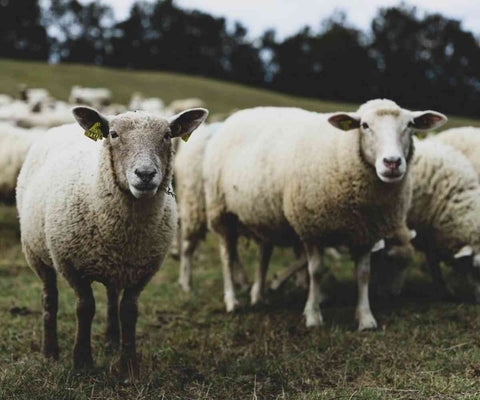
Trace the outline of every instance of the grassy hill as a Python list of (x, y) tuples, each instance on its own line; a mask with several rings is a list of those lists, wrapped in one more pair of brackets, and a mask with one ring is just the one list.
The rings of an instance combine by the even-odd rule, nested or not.
[[(198, 97), (204, 100), (212, 113), (227, 113), (234, 109), (239, 109), (257, 106), (293, 106), (321, 112), (327, 112), (356, 109), (357, 105), (295, 97), (273, 92), (263, 89), (259, 89), (202, 77), (195, 77), (169, 72), (141, 72), (72, 64), (50, 65), (43, 63), (6, 60), (0, 60), (0, 93), (18, 95), (18, 84), (25, 83), (32, 87), (47, 87), (55, 98), (66, 100), (73, 85), (104, 87), (111, 89), (114, 95), (114, 101), (125, 104), (129, 101), (131, 94), (137, 90), (148, 96), (157, 96), (163, 99), (167, 103), (175, 99), (190, 97)], [(452, 116), (447, 127), (466, 125), (480, 126), (480, 121)]]
[[(231, 314), (225, 314), (222, 298), (222, 276), (216, 239), (211, 235), (199, 246), (194, 265), (194, 293), (182, 293), (177, 285), (179, 262), (169, 257), (143, 292), (139, 302), (140, 315), (137, 327), (138, 350), (141, 361), (141, 378), (136, 382), (126, 382), (117, 374), (118, 354), (108, 354), (103, 343), (106, 307), (105, 289), (95, 283), (96, 313), (92, 329), (93, 352), (96, 368), (88, 371), (73, 371), (71, 353), (75, 332), (75, 297), (63, 278), (59, 278), (59, 303), (58, 330), (61, 353), (59, 362), (44, 360), (40, 353), (42, 330), (41, 282), (27, 266), (21, 251), (16, 207), (0, 205), (0, 399), (226, 399), (230, 400), (263, 399), (317, 400), (324, 399), (479, 399), (480, 353), (477, 336), (480, 329), (480, 306), (459, 301), (443, 301), (437, 297), (429, 278), (418, 263), (411, 267), (403, 296), (390, 303), (372, 298), (372, 309), (380, 327), (378, 331), (357, 333), (354, 318), (356, 287), (352, 276), (353, 266), (348, 256), (343, 254), (339, 260), (327, 256), (326, 261), (335, 279), (330, 280), (331, 299), (323, 309), (326, 325), (320, 329), (306, 329), (302, 313), (307, 293), (289, 283), (285, 289), (276, 293), (268, 292), (266, 304), (253, 308), (248, 306), (249, 294), (245, 291), (240, 293), (241, 311)], [(50, 66), (43, 64), (0, 60), (0, 92), (15, 94), (19, 83), (48, 88), (58, 98), (66, 99), (73, 84), (109, 87), (114, 92), (115, 100), (124, 104), (135, 90), (167, 100), (192, 96), (204, 98), (212, 112), (227, 112), (232, 109), (261, 105), (296, 106), (319, 111), (353, 109), (357, 106), (297, 98), (213, 80), (169, 73), (131, 72), (75, 65)], [(251, 278), (256, 264), (256, 245), (242, 240), (240, 248), (241, 256)], [(290, 249), (275, 249), (268, 276), (288, 265), (294, 258)], [(465, 124), (480, 125), (480, 121), (451, 118), (450, 126)]]

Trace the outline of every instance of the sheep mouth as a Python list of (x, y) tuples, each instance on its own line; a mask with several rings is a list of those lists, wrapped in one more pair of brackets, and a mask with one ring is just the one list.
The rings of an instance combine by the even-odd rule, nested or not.
[(142, 198), (146, 198), (153, 197), (157, 193), (158, 187), (157, 185), (147, 184), (140, 184), (136, 185), (130, 185), (130, 191), (134, 197), (138, 199)]
[(389, 183), (392, 182), (396, 182), (402, 179), (404, 175), (404, 173), (400, 171), (396, 170), (390, 170), (388, 171), (384, 171), (379, 174), (380, 179), (385, 182)]

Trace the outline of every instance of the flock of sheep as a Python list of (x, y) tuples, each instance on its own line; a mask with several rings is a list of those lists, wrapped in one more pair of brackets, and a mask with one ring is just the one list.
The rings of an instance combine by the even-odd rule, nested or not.
[(409, 111), (386, 99), (369, 100), (356, 111), (324, 114), (293, 108), (260, 107), (236, 112), (225, 121), (201, 125), (209, 115), (199, 98), (173, 102), (166, 108), (161, 100), (134, 95), (128, 107), (111, 104), (111, 93), (106, 89), (73, 87), (69, 104), (55, 101), (46, 91), (22, 88), (22, 101), (0, 96), (0, 201), (16, 201), (20, 219), (22, 245), (28, 263), (43, 282), (44, 332), (42, 349), (46, 357), (58, 358), (56, 272), (60, 273), (72, 287), (77, 299), (77, 333), (73, 354), (75, 368), (92, 366), (91, 325), (96, 308), (90, 282), (99, 281), (106, 285), (108, 297), (107, 342), (114, 347), (121, 345), (121, 370), (137, 375), (135, 332), (138, 296), (162, 263), (173, 242), (179, 245), (180, 261), (180, 285), (186, 292), (192, 289), (192, 263), (195, 250), (209, 229), (218, 237), (223, 269), (225, 306), (228, 313), (240, 307), (236, 290), (249, 284), (237, 248), (238, 237), (245, 236), (259, 244), (258, 265), (250, 292), (253, 306), (263, 300), (270, 257), (275, 246), (291, 247), (299, 260), (291, 271), (308, 270), (309, 288), (304, 313), (307, 326), (320, 326), (323, 322), (320, 306), (325, 297), (321, 284), (327, 268), (324, 259), (325, 247), (348, 247), (355, 263), (358, 294), (356, 313), (360, 331), (378, 327), (369, 304), (370, 269), (374, 272), (377, 291), (396, 296), (402, 288), (406, 267), (415, 249), (424, 252), (435, 284), (446, 294), (439, 263), (443, 262), (464, 273), (475, 297), (480, 303), (480, 160), (475, 151), (480, 148), (480, 128), (456, 128), (418, 141), (414, 132), (438, 129), (448, 120), (436, 111)]

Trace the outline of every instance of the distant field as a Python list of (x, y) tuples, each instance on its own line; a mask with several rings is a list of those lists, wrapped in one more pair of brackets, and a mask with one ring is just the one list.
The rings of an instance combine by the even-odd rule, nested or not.
[[(148, 96), (159, 96), (167, 103), (175, 99), (190, 97), (198, 97), (203, 99), (212, 113), (227, 113), (234, 109), (239, 109), (257, 106), (293, 106), (315, 111), (328, 112), (343, 110), (353, 110), (358, 106), (353, 104), (347, 104), (289, 96), (269, 91), (206, 78), (189, 76), (167, 72), (144, 72), (120, 70), (82, 65), (48, 65), (44, 63), (4, 60), (0, 60), (0, 93), (18, 95), (18, 84), (25, 83), (32, 87), (47, 87), (56, 98), (67, 100), (72, 85), (97, 86), (107, 87), (112, 90), (115, 102), (126, 104), (133, 92), (139, 91)], [(480, 120), (454, 117), (450, 116), (450, 121), (447, 127), (466, 125), (480, 126)], [(439, 110), (448, 114), (447, 110)]]
[[(248, 293), (241, 293), (242, 310), (229, 316), (224, 312), (220, 262), (215, 238), (210, 235), (197, 252), (194, 271), (195, 292), (189, 295), (182, 293), (177, 285), (178, 262), (169, 258), (140, 297), (140, 315), (138, 323), (138, 349), (141, 354), (141, 378), (135, 383), (123, 382), (116, 373), (118, 356), (105, 354), (103, 343), (106, 307), (105, 291), (101, 285), (95, 283), (96, 313), (93, 325), (93, 352), (96, 368), (88, 372), (73, 371), (71, 353), (75, 331), (75, 309), (73, 293), (63, 279), (59, 277), (59, 338), (61, 353), (59, 362), (44, 361), (40, 353), (42, 329), (41, 283), (26, 265), (19, 241), (19, 229), (15, 207), (0, 205), (0, 399), (79, 399), (201, 399), (251, 400), (269, 399), (320, 400), (346, 399), (480, 399), (480, 350), (478, 336), (480, 329), (480, 306), (458, 301), (439, 301), (435, 296), (427, 274), (422, 271), (420, 259), (410, 270), (408, 283), (403, 296), (392, 303), (372, 299), (372, 308), (381, 328), (374, 332), (357, 333), (354, 318), (356, 290), (352, 277), (353, 265), (345, 255), (340, 260), (326, 259), (335, 279), (331, 283), (332, 300), (323, 308), (326, 325), (320, 329), (306, 329), (302, 315), (306, 292), (289, 285), (283, 292), (267, 294), (267, 304), (253, 309), (247, 305)], [(19, 82), (49, 88), (54, 96), (65, 99), (72, 84), (110, 87), (115, 95), (115, 101), (125, 103), (133, 91), (139, 90), (148, 95), (157, 95), (168, 101), (177, 98), (194, 96), (203, 98), (215, 113), (262, 104), (296, 106), (317, 110), (355, 109), (355, 105), (346, 105), (296, 98), (212, 80), (167, 73), (140, 73), (71, 65), (56, 66), (0, 60), (0, 92), (15, 94)], [(292, 253), (286, 249), (275, 249), (268, 278), (292, 261)], [(243, 241), (240, 253), (251, 277), (255, 264), (255, 244)], [(451, 118), (451, 126), (465, 124), (480, 125), (480, 121)]]

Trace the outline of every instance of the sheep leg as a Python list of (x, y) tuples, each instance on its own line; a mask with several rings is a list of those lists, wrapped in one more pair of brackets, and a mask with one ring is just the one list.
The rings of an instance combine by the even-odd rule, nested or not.
[(259, 262), (256, 270), (256, 274), (255, 281), (251, 289), (251, 305), (255, 305), (262, 301), (265, 287), (266, 276), (270, 260), (273, 250), (273, 245), (270, 243), (261, 243), (258, 250), (259, 252)]
[(120, 291), (118, 287), (114, 284), (111, 283), (107, 285), (107, 297), (108, 301), (107, 308), (107, 317), (106, 338), (107, 347), (111, 350), (117, 349), (119, 345), (120, 330), (119, 317), (119, 299)]
[(191, 292), (192, 288), (192, 258), (198, 244), (198, 238), (194, 238), (192, 239), (186, 239), (182, 240), (180, 247), (181, 254), (180, 261), (180, 266), (179, 283), (184, 292)]
[(42, 343), (42, 353), (47, 358), (58, 360), (59, 354), (59, 350), (57, 334), (57, 322), (58, 300), (57, 278), (55, 269), (45, 264), (38, 258), (34, 256), (27, 246), (25, 246), (25, 254), (27, 262), (43, 282), (42, 296), (43, 314), (43, 326), (44, 324)]
[(279, 273), (275, 275), (270, 286), (271, 290), (277, 290), (281, 288), (293, 275), (307, 267), (307, 261), (305, 257), (301, 257), (303, 258), (297, 260), (293, 263), (287, 268)]
[(233, 276), (235, 263), (238, 259), (238, 255), (237, 246), (238, 238), (236, 230), (236, 225), (233, 223), (220, 234), (220, 253), (222, 261), (224, 288), (224, 300), (227, 312), (232, 312), (238, 307), (239, 303), (236, 296)]
[(323, 249), (314, 245), (306, 246), (308, 263), (309, 278), (310, 278), (308, 299), (305, 306), (304, 313), (306, 320), (306, 327), (313, 327), (323, 325), (323, 319), (320, 308), (320, 304), (323, 297), (321, 290), (321, 281), (325, 271), (323, 256)]
[(243, 265), (238, 257), (238, 253), (237, 252), (237, 257), (234, 264), (233, 277), (234, 283), (241, 289), (247, 289), (249, 286), (249, 282), (245, 269)]
[(439, 293), (442, 299), (447, 299), (451, 297), (444, 280), (442, 274), (440, 267), (440, 262), (436, 256), (432, 252), (428, 251), (426, 255), (428, 267), (432, 278), (436, 293)]
[(121, 357), (120, 362), (122, 373), (128, 374), (129, 377), (137, 377), (139, 374), (139, 365), (137, 357), (135, 336), (136, 332), (136, 324), (138, 316), (138, 300), (139, 296), (149, 279), (147, 279), (133, 287), (125, 288), (120, 305), (120, 311), (121, 333), (122, 338), (121, 347)]
[(73, 353), (74, 368), (79, 369), (84, 367), (88, 368), (93, 366), (93, 361), (91, 347), (91, 328), (92, 322), (95, 312), (95, 301), (90, 282), (80, 278), (73, 287), (77, 297), (76, 307), (77, 325), (77, 330)]
[(377, 328), (377, 323), (371, 312), (369, 301), (369, 295), (370, 265), (370, 251), (360, 255), (356, 261), (356, 274), (358, 289), (358, 302), (356, 310), (356, 317), (359, 322), (359, 331)]

